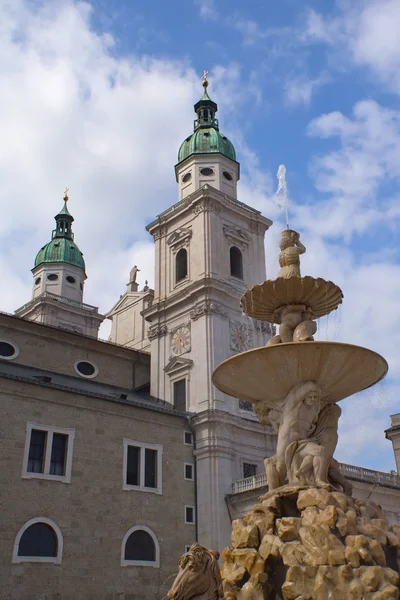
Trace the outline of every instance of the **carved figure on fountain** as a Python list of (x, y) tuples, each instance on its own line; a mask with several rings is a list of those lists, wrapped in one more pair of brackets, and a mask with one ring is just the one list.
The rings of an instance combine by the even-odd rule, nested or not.
[(220, 554), (216, 551), (212, 551), (194, 542), (186, 554), (182, 555), (179, 561), (179, 572), (168, 594), (169, 600), (218, 600), (223, 597), (222, 581), (218, 561)]
[(274, 316), (275, 322), (280, 323), (279, 335), (275, 336), (269, 341), (267, 345), (275, 345), (279, 343), (301, 342), (314, 340), (313, 336), (317, 330), (317, 324), (313, 320), (312, 310), (304, 305), (290, 305), (282, 307), (276, 311)]
[(300, 255), (306, 253), (306, 248), (300, 241), (300, 234), (294, 230), (286, 229), (281, 234), (279, 261), (280, 270), (277, 277), (288, 278), (295, 276), (296, 277), (301, 277), (300, 270)]

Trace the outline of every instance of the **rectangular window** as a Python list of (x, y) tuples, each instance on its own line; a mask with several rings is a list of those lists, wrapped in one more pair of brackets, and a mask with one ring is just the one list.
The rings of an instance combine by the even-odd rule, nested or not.
[(187, 445), (191, 445), (193, 444), (192, 433), (190, 432), (185, 431), (184, 434), (184, 444)]
[(183, 412), (186, 411), (186, 379), (181, 379), (173, 383), (173, 393), (174, 407), (175, 409)]
[(250, 476), (255, 476), (257, 472), (257, 464), (250, 463), (244, 462), (243, 465), (243, 478), (252, 477)]
[(50, 474), (54, 475), (58, 475), (65, 476), (66, 456), (67, 452), (68, 436), (64, 434), (58, 433), (53, 433), (51, 456), (50, 467)]
[(140, 454), (141, 448), (134, 446), (128, 446), (127, 451), (127, 459), (126, 480), (127, 485), (140, 485)]
[(31, 434), (30, 440), (28, 462), (27, 471), (33, 473), (44, 473), (44, 460), (46, 447), (47, 433), (46, 431), (32, 429)]
[(162, 481), (162, 446), (133, 441), (124, 439), (123, 489), (130, 490), (148, 491), (160, 494), (162, 493), (161, 485)]
[(194, 524), (195, 522), (195, 510), (194, 506), (185, 506), (185, 524)]
[(184, 478), (187, 480), (193, 481), (194, 477), (194, 465), (190, 463), (185, 463), (184, 466)]
[(52, 426), (43, 426), (28, 422), (27, 426), (25, 450), (22, 472), (22, 478), (38, 478), (50, 480), (56, 480), (69, 483), (71, 479), (72, 458), (73, 444), (75, 433), (74, 429), (62, 429)]

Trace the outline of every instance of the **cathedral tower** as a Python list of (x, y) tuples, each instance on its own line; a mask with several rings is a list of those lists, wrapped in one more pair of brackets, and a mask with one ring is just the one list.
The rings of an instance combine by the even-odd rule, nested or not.
[(83, 303), (83, 295), (84, 283), (86, 279), (85, 264), (82, 253), (74, 241), (74, 235), (72, 231), (73, 216), (69, 212), (67, 206), (68, 198), (67, 189), (64, 196), (64, 204), (59, 213), (55, 216), (56, 226), (52, 233), (51, 240), (41, 248), (36, 256), (32, 272), (34, 281), (33, 285), (32, 300), (16, 311), (16, 315), (22, 317), (51, 326), (58, 327), (85, 334), (93, 337), (97, 337), (99, 327), (104, 317), (98, 313), (98, 308)]
[(271, 334), (270, 324), (253, 320), (243, 314), (240, 307), (240, 299), (246, 289), (266, 279), (264, 236), (271, 224), (261, 213), (236, 199), (240, 170), (233, 145), (220, 131), (216, 117), (217, 105), (209, 96), (207, 90), (208, 82), (204, 80), (204, 94), (194, 107), (197, 114), (193, 132), (181, 145), (175, 170), (179, 193), (179, 202), (163, 212), (147, 228), (155, 241), (155, 276), (153, 303), (141, 313), (149, 323), (148, 335), (151, 343), (151, 394), (193, 414), (192, 421), (196, 435), (197, 470), (199, 483), (198, 504), (199, 541), (209, 547), (223, 548), (229, 540), (230, 523), (225, 504), (225, 496), (230, 493), (232, 481), (263, 471), (263, 458), (273, 451), (273, 439), (257, 421), (247, 404), (222, 393), (213, 386), (211, 378), (216, 365), (236, 353), (266, 344)]

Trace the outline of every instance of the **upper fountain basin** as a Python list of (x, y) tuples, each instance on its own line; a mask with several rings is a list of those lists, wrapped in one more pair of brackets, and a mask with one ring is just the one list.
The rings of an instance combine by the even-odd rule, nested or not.
[(263, 401), (272, 408), (281, 410), (284, 401), (291, 389), (300, 382), (313, 381), (321, 388), (323, 402), (336, 402), (365, 389), (376, 383), (386, 375), (388, 368), (386, 360), (375, 352), (365, 348), (348, 344), (324, 341), (287, 343), (257, 348), (234, 356), (221, 363), (214, 371), (212, 381), (218, 389), (232, 396), (255, 403)]
[(330, 281), (309, 276), (301, 277), (293, 276), (289, 278), (280, 277), (275, 280), (268, 280), (261, 284), (258, 284), (246, 291), (241, 300), (241, 306), (245, 313), (253, 318), (280, 324), (280, 309), (289, 305), (304, 305), (311, 310), (314, 319), (328, 314), (337, 308), (342, 301), (343, 294), (340, 288)]

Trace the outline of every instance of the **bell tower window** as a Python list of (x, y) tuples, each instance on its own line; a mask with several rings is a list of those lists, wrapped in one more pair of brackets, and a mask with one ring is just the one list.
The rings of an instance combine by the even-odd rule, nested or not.
[(241, 251), (236, 247), (234, 246), (230, 248), (230, 272), (231, 276), (239, 279), (243, 279), (243, 259)]
[(188, 274), (187, 253), (187, 249), (181, 248), (178, 252), (175, 259), (176, 273), (176, 284), (186, 278)]

